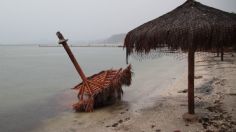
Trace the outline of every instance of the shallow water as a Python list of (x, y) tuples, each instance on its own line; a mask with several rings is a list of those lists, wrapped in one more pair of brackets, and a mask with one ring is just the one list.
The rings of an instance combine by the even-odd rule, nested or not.
[[(42, 121), (52, 118), (63, 112), (74, 112), (71, 110), (71, 106), (76, 100), (76, 93), (69, 89), (81, 81), (67, 55), (62, 47), (44, 47), (30, 46), (26, 47), (12, 46), (13, 47), (3, 46), (0, 49), (0, 125), (1, 131), (24, 132), (30, 131), (40, 125)], [(153, 99), (157, 97), (159, 92), (173, 83), (178, 76), (185, 70), (186, 64), (185, 59), (179, 60), (172, 56), (164, 56), (156, 58), (156, 59), (141, 61), (131, 58), (129, 62), (133, 65), (134, 75), (132, 86), (123, 89), (125, 93), (123, 99), (128, 104), (134, 109), (151, 105)], [(105, 69), (125, 67), (125, 51), (121, 48), (82, 48), (74, 47), (72, 49), (79, 63), (87, 76), (98, 72)]]

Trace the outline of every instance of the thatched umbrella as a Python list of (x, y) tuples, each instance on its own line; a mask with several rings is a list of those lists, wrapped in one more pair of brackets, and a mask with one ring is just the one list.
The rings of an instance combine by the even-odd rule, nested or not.
[(127, 34), (124, 45), (127, 49), (127, 56), (134, 52), (141, 53), (149, 53), (151, 50), (159, 48), (166, 47), (170, 50), (180, 50), (188, 52), (188, 114), (194, 114), (194, 55), (195, 51), (204, 51), (209, 52), (217, 50), (219, 48), (227, 47), (231, 47), (235, 44), (236, 40), (236, 21), (231, 17), (230, 13), (225, 12), (202, 4), (193, 0), (187, 0), (186, 2), (172, 11), (160, 17), (146, 23), (134, 29)]
[[(217, 56), (218, 58), (221, 51), (221, 55), (220, 58), (221, 56), (221, 61), (225, 60), (224, 59), (224, 48), (222, 47), (218, 47), (217, 52), (216, 50), (217, 54)], [(234, 13), (230, 13), (228, 14), (232, 19), (236, 20), (236, 14)], [(234, 45), (233, 49), (235, 47)]]
[(76, 70), (80, 76), (82, 80), (82, 82), (75, 86), (73, 89), (78, 90), (78, 97), (79, 101), (75, 104), (74, 103), (73, 108), (77, 111), (84, 111), (89, 112), (93, 111), (94, 107), (98, 107), (108, 105), (114, 103), (115, 103), (116, 100), (120, 100), (123, 93), (122, 86), (127, 86), (131, 85), (132, 76), (131, 65), (124, 69), (121, 68), (117, 70), (111, 69), (104, 71), (102, 71), (87, 78), (84, 73), (82, 69), (74, 56), (67, 43), (68, 39), (65, 39), (63, 35), (59, 32), (55, 33), (59, 39), (58, 43), (62, 45), (66, 51), (75, 67)]

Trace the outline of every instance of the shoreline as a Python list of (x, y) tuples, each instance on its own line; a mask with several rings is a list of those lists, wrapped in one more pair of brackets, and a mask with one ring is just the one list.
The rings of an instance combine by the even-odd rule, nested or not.
[(145, 107), (141, 107), (137, 109), (133, 109), (129, 104), (123, 101), (112, 106), (98, 109), (91, 113), (72, 113), (66, 112), (52, 119), (45, 121), (42, 126), (36, 129), (35, 132), (49, 131), (50, 132), (71, 132), (84, 131), (88, 132), (92, 131), (103, 132), (117, 131), (121, 132), (128, 131), (132, 132), (153, 131), (159, 132), (164, 131), (179, 131), (183, 132), (192, 131), (217, 131), (221, 130), (234, 131), (236, 130), (236, 112), (236, 106), (235, 102), (236, 98), (235, 94), (236, 92), (236, 84), (234, 83), (236, 74), (236, 58), (231, 56), (229, 54), (225, 55), (225, 61), (221, 62), (219, 58), (213, 56), (213, 54), (210, 54), (206, 57), (196, 56), (195, 77), (195, 108), (196, 112), (199, 117), (199, 121), (194, 123), (185, 122), (182, 117), (183, 114), (187, 112), (187, 95), (186, 91), (187, 87), (187, 72), (182, 73), (179, 78), (172, 85), (166, 89), (162, 89), (159, 97), (153, 99), (154, 104)]

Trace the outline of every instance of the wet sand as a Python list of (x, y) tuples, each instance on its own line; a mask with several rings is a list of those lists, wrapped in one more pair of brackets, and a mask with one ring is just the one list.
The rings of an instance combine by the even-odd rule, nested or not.
[[(54, 118), (49, 119), (44, 121), (41, 126), (35, 129), (34, 132), (90, 132), (94, 131), (99, 132), (109, 132), (116, 131), (123, 132), (127, 131), (132, 132), (152, 132), (150, 131), (159, 132), (168, 132), (179, 131), (184, 132), (208, 131), (236, 131), (236, 86), (235, 80), (236, 76), (236, 57), (232, 57), (231, 54), (225, 54), (225, 61), (221, 62), (219, 57), (215, 57), (210, 53), (207, 57), (197, 56), (196, 60), (195, 89), (195, 100), (196, 112), (199, 118), (197, 122), (192, 123), (183, 121), (182, 115), (187, 112), (187, 95), (186, 91), (187, 87), (187, 66), (184, 67), (184, 72), (173, 79), (167, 89), (155, 90), (155, 77), (148, 82), (146, 86), (146, 90), (134, 89), (129, 90), (134, 90), (133, 95), (138, 94), (138, 96), (130, 96), (124, 95), (124, 100), (112, 106), (98, 109), (91, 113), (76, 113), (71, 111), (62, 113)], [(145, 85), (141, 85), (142, 89), (145, 89)]]

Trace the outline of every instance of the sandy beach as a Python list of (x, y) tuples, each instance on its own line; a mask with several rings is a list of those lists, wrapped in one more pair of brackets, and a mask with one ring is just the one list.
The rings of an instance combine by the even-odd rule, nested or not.
[[(183, 114), (187, 112), (187, 67), (185, 67), (185, 72), (181, 73), (177, 79), (167, 88), (157, 91), (148, 91), (153, 93), (144, 92), (143, 94), (147, 95), (148, 99), (141, 99), (143, 102), (134, 102), (134, 104), (127, 103), (125, 100), (118, 103), (112, 106), (98, 109), (91, 113), (76, 113), (72, 111), (63, 113), (54, 118), (44, 121), (41, 126), (34, 130), (34, 132), (94, 132), (92, 131), (101, 132), (159, 132), (206, 132), (220, 131), (223, 132), (236, 132), (236, 84), (235, 80), (236, 76), (236, 58), (227, 53), (224, 61), (220, 61), (220, 57), (216, 57), (212, 54), (196, 55), (195, 78), (195, 109), (199, 119), (197, 122), (185, 122), (182, 117)], [(154, 97), (153, 95), (158, 95), (158, 97)], [(154, 83), (156, 78), (153, 79)]]
[(0, 132), (236, 132), (236, 0), (106, 0), (93, 1), (87, 0), (75, 0), (71, 1), (65, 0), (14, 0), (1, 0), (0, 5), (0, 59)]

